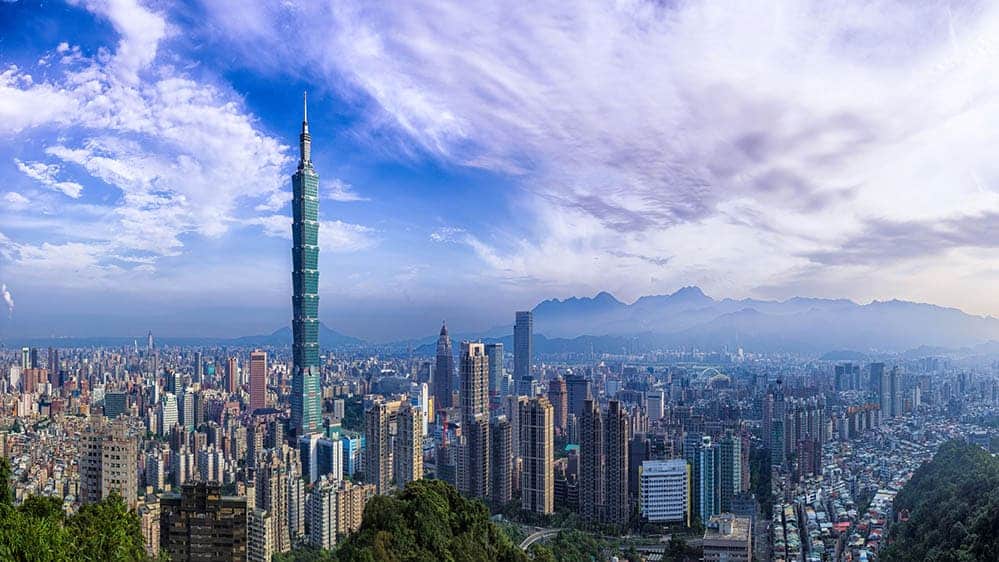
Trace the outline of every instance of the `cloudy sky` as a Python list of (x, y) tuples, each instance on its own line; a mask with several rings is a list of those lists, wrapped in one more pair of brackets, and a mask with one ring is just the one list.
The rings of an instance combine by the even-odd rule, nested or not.
[(0, 336), (61, 334), (243, 335), (274, 330), (290, 317), (290, 175), (295, 166), (302, 92), (308, 90), (315, 163), (321, 175), (321, 300), (323, 321), (342, 332), (378, 340), (431, 334), (442, 317), (464, 332), (512, 323), (513, 312), (545, 298), (611, 292), (624, 301), (696, 284), (713, 296), (775, 298), (808, 295), (868, 300), (902, 298), (959, 307), (974, 314), (999, 314), (999, 3), (983, 1), (855, 1), (383, 2), (72, 0), (66, 3), (3, 0), (0, 4), (0, 282), (4, 283)]

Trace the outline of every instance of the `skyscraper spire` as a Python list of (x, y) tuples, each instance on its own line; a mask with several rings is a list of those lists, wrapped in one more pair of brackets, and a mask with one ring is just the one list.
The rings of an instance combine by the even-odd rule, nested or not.
[(307, 116), (307, 93), (303, 92), (303, 114), (302, 131), (300, 135), (300, 157), (299, 170), (307, 167), (311, 167), (311, 136), (309, 132)]

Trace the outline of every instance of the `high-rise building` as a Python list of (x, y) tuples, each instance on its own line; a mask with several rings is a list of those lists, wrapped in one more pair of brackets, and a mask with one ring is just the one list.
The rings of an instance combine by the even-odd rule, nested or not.
[(273, 516), (265, 510), (258, 508), (250, 509), (247, 515), (247, 562), (271, 562), (275, 549), (275, 528)]
[(317, 467), (319, 477), (328, 477), (336, 481), (342, 480), (344, 467), (343, 456), (343, 452), (344, 448), (339, 438), (335, 439), (323, 437), (318, 441), (317, 452)]
[(901, 375), (897, 366), (894, 366), (890, 373), (889, 391), (891, 411), (891, 417), (897, 417), (903, 415), (903, 395), (901, 387)]
[(442, 323), (436, 350), (436, 365), (433, 376), (433, 387), (434, 405), (437, 410), (444, 410), (452, 406), (454, 367), (454, 360), (451, 341), (447, 331), (446, 323)]
[(504, 384), (506, 376), (504, 364), (504, 345), (498, 342), (485, 344), (485, 351), (488, 358), (488, 388), (491, 396), (502, 396), (504, 392)]
[(318, 481), (308, 494), (307, 503), (308, 534), (307, 541), (310, 546), (321, 549), (332, 550), (336, 545), (336, 490), (338, 486), (338, 482), (324, 478)]
[(222, 496), (220, 483), (197, 482), (183, 485), (181, 494), (169, 493), (160, 497), (160, 547), (169, 557), (172, 562), (192, 562), (205, 560), (241, 562), (247, 560), (247, 499), (243, 497)]
[(188, 390), (179, 394), (180, 400), (178, 407), (178, 411), (180, 415), (179, 422), (184, 429), (192, 432), (195, 428), (194, 416), (196, 396), (192, 390)]
[(297, 170), (292, 177), (293, 193), (292, 207), (293, 263), (293, 362), (291, 402), (292, 408), (291, 430), (298, 436), (318, 432), (321, 422), (318, 303), (319, 265), (318, 258), (319, 248), (318, 233), (319, 177), (314, 168), (311, 159), (311, 139), (307, 117), (307, 105), (303, 98), (303, 119), (300, 137), (300, 158)]
[(518, 311), (515, 315), (514, 338), (514, 378), (518, 387), (517, 392), (521, 395), (533, 395), (533, 382), (534, 382), (532, 373), (533, 353), (533, 313), (529, 311)]
[(81, 437), (79, 466), (80, 474), (80, 499), (82, 503), (95, 503), (107, 497), (113, 492), (118, 492), (130, 508), (135, 508), (138, 497), (138, 438), (131, 434), (125, 421), (120, 419), (110, 423), (105, 418), (92, 418)]
[(291, 549), (291, 539), (289, 523), (288, 478), (294, 476), (286, 464), (283, 453), (274, 449), (269, 449), (257, 460), (255, 474), (255, 507), (262, 509), (270, 513), (274, 520), (274, 552), (279, 553), (286, 552)]
[(555, 421), (555, 427), (559, 432), (564, 433), (566, 429), (568, 414), (568, 392), (566, 383), (564, 379), (560, 377), (550, 381), (547, 395), (554, 409)]
[(250, 412), (267, 407), (266, 401), (267, 391), (267, 353), (262, 351), (255, 351), (250, 354), (250, 397), (249, 408)]
[(460, 397), (462, 432), (462, 439), (458, 469), (459, 488), (467, 495), (474, 497), (489, 497), (491, 485), (490, 476), (490, 446), (488, 408), (488, 382), (489, 366), (484, 344), (477, 342), (462, 342), (460, 352)]
[(719, 482), (720, 500), (719, 508), (721, 512), (732, 512), (732, 503), (734, 496), (742, 490), (742, 437), (729, 431), (719, 442), (720, 456)]
[(201, 351), (196, 351), (194, 361), (194, 382), (200, 383), (204, 383), (204, 365), (203, 356)]
[(105, 393), (104, 402), (104, 414), (107, 419), (115, 419), (122, 415), (127, 415), (128, 410), (127, 399), (127, 394), (123, 391), (111, 391)]
[(374, 485), (376, 493), (380, 495), (389, 493), (391, 487), (392, 475), (390, 422), (399, 404), (398, 402), (387, 403), (382, 399), (373, 404), (365, 413), (365, 481)]
[(575, 415), (576, 419), (580, 420), (583, 414), (585, 406), (585, 401), (591, 398), (590, 383), (585, 377), (577, 374), (571, 374), (566, 377), (566, 382), (568, 394), (568, 414)]
[(311, 484), (319, 478), (320, 474), (319, 467), (319, 443), (322, 438), (322, 434), (312, 433), (314, 434), (303, 435), (298, 438), (298, 445), (303, 477), (307, 483)]
[(399, 488), (414, 480), (423, 479), (422, 451), (423, 447), (422, 413), (419, 407), (413, 406), (406, 401), (387, 401), (380, 399), (371, 405), (365, 413), (365, 433), (364, 448), (365, 480), (374, 485), (375, 493), (384, 495), (390, 491), (394, 481)]
[(656, 523), (681, 522), (690, 526), (690, 467), (684, 459), (671, 459), (669, 460), (646, 460), (642, 462), (639, 474), (640, 486), (639, 507), (642, 517), (648, 521)]
[(707, 436), (704, 436), (698, 455), (698, 464), (697, 468), (698, 482), (698, 499), (699, 505), (697, 513), (703, 522), (713, 515), (720, 513), (720, 447)]
[(611, 400), (608, 404), (608, 408), (604, 423), (606, 430), (605, 447), (606, 445), (605, 504), (604, 522), (620, 527), (627, 523), (630, 515), (628, 488), (628, 463), (629, 419), (627, 411), (618, 400)]
[(500, 415), (493, 419), (490, 430), (491, 446), (492, 499), (495, 504), (502, 505), (512, 500), (512, 480), (511, 423), (506, 415)]
[(520, 438), (522, 445), (523, 473), (521, 479), (521, 501), (523, 510), (546, 514), (554, 513), (554, 413), (550, 402), (544, 397), (535, 397), (520, 403)]
[(237, 393), (239, 388), (239, 381), (240, 377), (239, 374), (238, 361), (237, 357), (233, 356), (228, 358), (226, 376), (226, 385), (225, 389), (227, 393), (231, 395)]
[(649, 422), (657, 421), (662, 418), (664, 414), (664, 407), (665, 401), (664, 392), (661, 390), (652, 390), (647, 393), (646, 402), (646, 408)]
[(393, 469), (396, 486), (402, 488), (410, 482), (423, 479), (423, 413), (419, 407), (404, 403), (399, 409), (396, 418), (396, 434), (394, 440), (393, 461), (394, 465)]
[(605, 507), (606, 475), (606, 464), (605, 460), (606, 448), (604, 442), (605, 434), (603, 416), (599, 403), (595, 400), (586, 400), (580, 421), (580, 441), (579, 502), (580, 514), (583, 520), (591, 523), (600, 521)]

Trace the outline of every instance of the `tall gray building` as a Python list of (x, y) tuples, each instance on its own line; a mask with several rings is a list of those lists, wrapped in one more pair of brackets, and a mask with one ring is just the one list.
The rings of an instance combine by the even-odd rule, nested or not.
[(533, 358), (533, 313), (529, 311), (518, 311), (515, 316), (514, 337), (514, 378), (518, 394), (523, 395), (533, 395), (533, 381), (531, 369)]
[(483, 342), (462, 342), (461, 347), (460, 376), (461, 386), (460, 390), (461, 418), (463, 433), (462, 460), (459, 478), (464, 492), (468, 495), (476, 497), (488, 497), (490, 493), (490, 446), (488, 408), (488, 360)]
[(488, 371), (489, 391), (490, 395), (500, 396), (503, 392), (503, 385), (505, 380), (504, 355), (504, 345), (501, 343), (489, 343), (484, 346), (488, 360)]
[(452, 403), (454, 368), (454, 360), (451, 341), (446, 328), (446, 323), (442, 323), (436, 350), (436, 366), (433, 376), (434, 409), (438, 411), (452, 407)]

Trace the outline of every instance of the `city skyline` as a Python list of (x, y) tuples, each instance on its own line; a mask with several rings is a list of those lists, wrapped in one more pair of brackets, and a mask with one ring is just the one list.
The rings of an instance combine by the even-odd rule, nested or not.
[[(343, 332), (381, 342), (430, 333), (443, 317), (472, 331), (508, 324), (509, 310), (522, 310), (544, 300), (609, 291), (625, 301), (697, 284), (710, 293), (735, 298), (844, 297), (863, 302), (899, 298), (962, 308), (972, 314), (999, 315), (999, 296), (975, 288), (995, 282), (997, 196), (989, 127), (998, 83), (987, 71), (991, 31), (999, 26), (999, 8), (976, 4), (886, 2), (873, 9), (850, 3), (834, 13), (815, 3), (781, 3), (760, 7), (663, 6), (639, 3), (562, 13), (566, 6), (511, 7), (510, 36), (475, 8), (407, 6), (403, 11), (254, 4), (232, 19), (226, 2), (150, 7), (142, 3), (83, 3), (42, 11), (29, 1), (2, 4), (5, 49), (0, 58), (0, 181), (0, 281), (14, 308), (0, 317), (0, 337), (54, 335), (163, 333), (213, 336), (263, 333), (285, 325), (290, 193), (284, 179), (294, 169), (293, 129), (299, 92), (309, 89), (324, 139), (315, 160), (328, 172), (320, 221), (324, 263), (344, 273), (320, 287), (325, 323)], [(469, 29), (479, 39), (458, 49), (458, 29)], [(289, 38), (283, 25), (308, 30)], [(427, 33), (435, 18), (446, 32)]]

